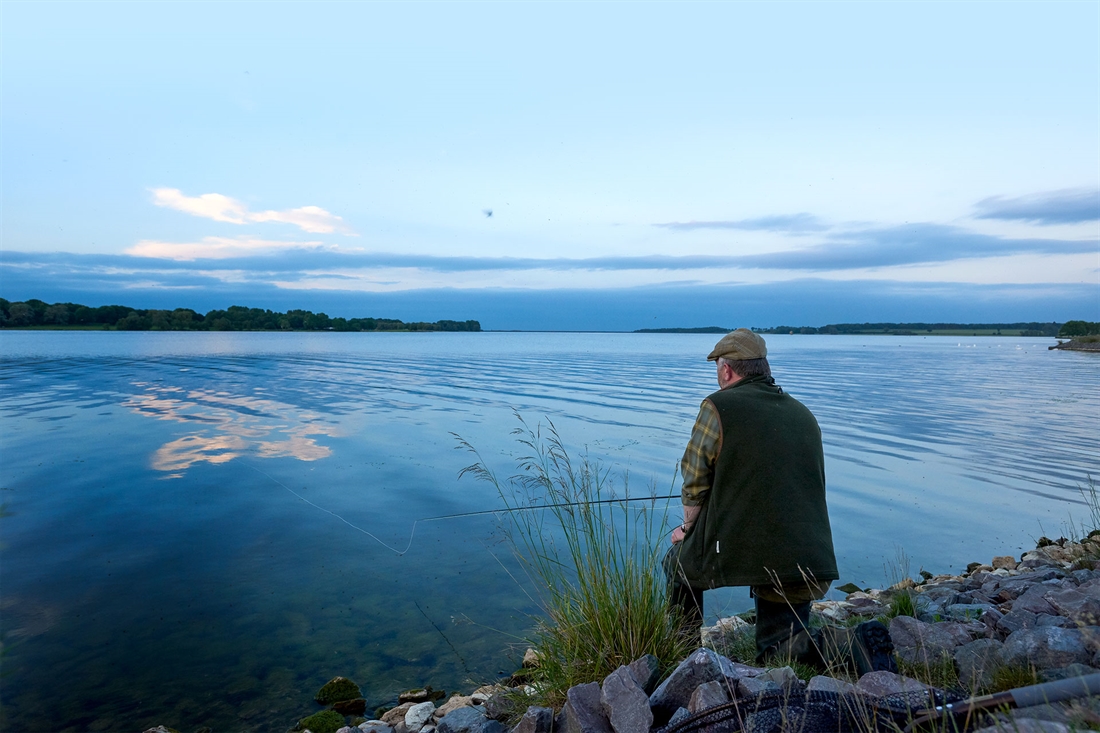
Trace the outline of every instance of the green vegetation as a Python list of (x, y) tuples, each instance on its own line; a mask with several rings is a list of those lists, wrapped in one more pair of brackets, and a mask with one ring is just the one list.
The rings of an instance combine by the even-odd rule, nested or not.
[(1092, 336), (1100, 336), (1100, 322), (1091, 322), (1080, 320), (1071, 320), (1062, 325), (1057, 335), (1060, 338), (1072, 338)]
[[(663, 512), (657, 512), (656, 500), (626, 503), (630, 490), (624, 478), (621, 494), (614, 489), (608, 470), (586, 457), (575, 467), (553, 425), (531, 429), (523, 421), (515, 433), (528, 454), (518, 459), (519, 474), (502, 484), (467, 442), (460, 439), (461, 446), (476, 454), (478, 461), (462, 471), (494, 484), (508, 510), (505, 532), (534, 586), (545, 617), (538, 620), (531, 640), (539, 655), (539, 667), (532, 671), (534, 696), (523, 695), (522, 707), (533, 704), (560, 708), (570, 686), (601, 680), (621, 665), (652, 653), (666, 670), (681, 661), (698, 645), (697, 633), (684, 633), (680, 618), (669, 612), (661, 558), (667, 528)], [(544, 510), (528, 510), (534, 506), (551, 506)]]
[(945, 652), (939, 656), (929, 660), (918, 662), (908, 662), (901, 659), (897, 660), (900, 674), (917, 680), (925, 684), (942, 689), (959, 690), (961, 683), (955, 662), (951, 654)]
[(969, 324), (953, 323), (892, 323), (832, 324), (820, 327), (804, 327), (778, 326), (771, 328), (753, 328), (756, 332), (766, 334), (822, 334), (845, 335), (941, 335), (964, 336), (1007, 336), (1052, 337), (1060, 335), (1061, 323), (1020, 322), (1016, 323)]
[(480, 323), (475, 320), (458, 321), (442, 320), (435, 322), (404, 322), (394, 319), (372, 318), (332, 318), (322, 312), (316, 314), (307, 310), (293, 310), (283, 313), (263, 309), (232, 306), (225, 310), (213, 310), (203, 315), (186, 307), (173, 310), (138, 309), (117, 305), (100, 306), (95, 308), (73, 303), (48, 304), (36, 299), (13, 303), (0, 297), (0, 328), (28, 328), (179, 331), (255, 331), (259, 330), (292, 331), (481, 331)]
[(985, 690), (986, 694), (1005, 691), (1036, 684), (1039, 682), (1037, 670), (1031, 667), (1013, 666), (1002, 666), (995, 671), (989, 688)]
[(361, 690), (355, 682), (343, 677), (335, 677), (320, 688), (315, 697), (316, 702), (325, 705), (343, 701), (356, 699), (361, 697)]
[(734, 330), (722, 327), (712, 326), (710, 327), (682, 328), (668, 328), (638, 329), (633, 333), (674, 333), (697, 334), (724, 334)]
[(298, 723), (296, 730), (303, 731), (307, 729), (313, 733), (334, 733), (341, 728), (345, 726), (345, 717), (332, 710), (325, 710), (301, 719)]

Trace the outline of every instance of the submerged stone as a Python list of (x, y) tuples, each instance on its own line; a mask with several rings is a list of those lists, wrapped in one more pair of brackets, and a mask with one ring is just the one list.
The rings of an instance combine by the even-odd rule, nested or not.
[(316, 703), (327, 705), (337, 702), (355, 699), (362, 696), (358, 685), (345, 677), (337, 676), (322, 686), (315, 696)]
[(351, 700), (342, 700), (333, 704), (333, 709), (342, 715), (347, 716), (360, 716), (364, 714), (366, 709), (366, 701), (362, 698), (356, 698)]
[(298, 723), (297, 730), (301, 731), (308, 730), (312, 733), (334, 733), (346, 724), (343, 716), (332, 710), (325, 710), (302, 719)]

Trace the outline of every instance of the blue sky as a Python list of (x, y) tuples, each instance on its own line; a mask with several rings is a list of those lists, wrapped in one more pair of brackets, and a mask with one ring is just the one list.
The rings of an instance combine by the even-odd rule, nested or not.
[(1, 297), (205, 309), (236, 304), (415, 319), (478, 318), (486, 328), (626, 329), (659, 326), (807, 324), (852, 320), (1100, 320), (1100, 3), (730, 3), (724, 4), (26, 3), (6, 1), (0, 28)]

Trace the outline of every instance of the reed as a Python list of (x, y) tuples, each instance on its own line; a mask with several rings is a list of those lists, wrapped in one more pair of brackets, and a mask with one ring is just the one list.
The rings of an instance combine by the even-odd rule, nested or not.
[(625, 502), (631, 498), (627, 477), (613, 482), (610, 470), (585, 454), (575, 464), (552, 422), (532, 428), (520, 418), (520, 426), (512, 432), (525, 451), (517, 461), (519, 472), (505, 481), (499, 480), (469, 443), (459, 438), (460, 446), (472, 452), (478, 460), (462, 471), (494, 485), (506, 507), (503, 531), (535, 588), (542, 615), (537, 619), (530, 641), (539, 654), (539, 666), (532, 671), (527, 703), (559, 708), (564, 702), (566, 690), (575, 685), (600, 680), (620, 666), (651, 653), (666, 670), (687, 656), (698, 643), (697, 635), (683, 633), (680, 618), (670, 611), (661, 560), (668, 530), (665, 507), (660, 507), (651, 486), (648, 500)]

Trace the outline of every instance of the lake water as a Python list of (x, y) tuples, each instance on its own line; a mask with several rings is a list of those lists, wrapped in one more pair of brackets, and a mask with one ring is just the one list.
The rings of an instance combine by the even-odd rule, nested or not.
[[(518, 412), (531, 423), (551, 419), (568, 444), (628, 473), (631, 485), (668, 493), (700, 400), (716, 388), (713, 367), (703, 359), (717, 337), (688, 335), (499, 333), (455, 334), (0, 332), (0, 502), (1, 730), (141, 730), (159, 722), (186, 731), (282, 730), (313, 710), (312, 693), (335, 674), (355, 678), (372, 706), (420, 684), (462, 690), (516, 669), (535, 608), (508, 573), (516, 569), (491, 515), (420, 523), (409, 545), (414, 519), (500, 507), (495, 488), (458, 475), (471, 456), (456, 449), (455, 433), (470, 441), (503, 477), (522, 451), (510, 434)], [(917, 568), (941, 572), (1029, 548), (1038, 536), (1063, 534), (1069, 517), (1087, 517), (1078, 488), (1100, 473), (1100, 356), (1047, 350), (1050, 340), (1017, 338), (772, 336), (767, 338), (777, 382), (815, 411), (824, 434), (830, 507), (842, 582), (882, 584), (899, 547)], [(751, 603), (743, 590), (708, 593), (707, 616), (742, 611)]]

